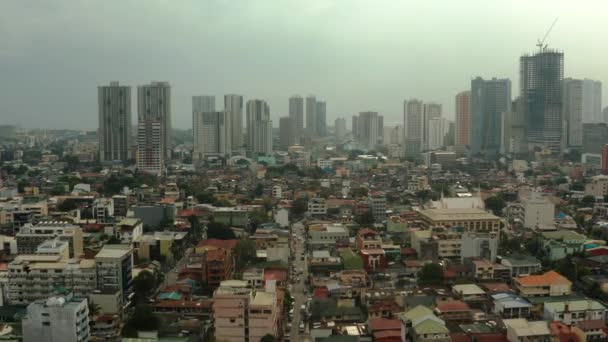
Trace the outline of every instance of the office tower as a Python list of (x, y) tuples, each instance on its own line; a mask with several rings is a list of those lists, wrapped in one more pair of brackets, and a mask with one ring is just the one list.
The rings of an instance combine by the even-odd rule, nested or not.
[(423, 102), (421, 100), (413, 99), (404, 101), (403, 118), (405, 153), (406, 157), (418, 159), (423, 147), (423, 140), (424, 136), (423, 132), (425, 127), (424, 120)]
[(403, 139), (403, 129), (402, 125), (395, 125), (391, 126), (384, 126), (383, 129), (383, 144), (386, 145), (399, 145), (402, 143)]
[(562, 150), (563, 118), (562, 87), (563, 82), (564, 58), (563, 53), (546, 49), (531, 55), (520, 56), (520, 94), (522, 106), (521, 110), (526, 121), (526, 136), (529, 150), (534, 147), (549, 149), (552, 153), (559, 154)]
[(279, 121), (279, 143), (282, 148), (286, 148), (292, 145), (295, 141), (294, 136), (295, 138), (295, 123), (291, 117), (281, 117)]
[(596, 123), (592, 124), (591, 123), (587, 124), (583, 124), (583, 135), (581, 152), (586, 153), (599, 154), (604, 146), (608, 141), (608, 125), (604, 123)]
[(256, 99), (254, 100), (249, 100), (246, 107), (247, 125), (247, 151), (250, 156), (265, 155), (272, 155), (272, 122), (270, 119), (269, 105), (263, 100)]
[(511, 111), (503, 112), (501, 115), (501, 154), (517, 154), (519, 155), (528, 153), (528, 146), (525, 133), (526, 131), (526, 122), (522, 109), (521, 99), (519, 96), (516, 100), (512, 101), (511, 107)]
[(582, 145), (583, 115), (583, 104), (584, 100), (583, 85), (583, 81), (569, 78), (563, 80), (563, 113), (566, 126), (566, 146), (571, 147), (579, 147)]
[(456, 123), (453, 121), (447, 121), (447, 132), (444, 139), (444, 145), (447, 146), (453, 146), (455, 145), (456, 127)]
[(230, 143), (233, 152), (238, 152), (244, 146), (243, 131), (243, 96), (234, 94), (228, 94), (224, 96), (224, 111), (226, 114), (226, 120), (229, 122), (231, 130), (231, 143)]
[(317, 116), (316, 112), (317, 108), (315, 96), (309, 95), (306, 99), (306, 130), (308, 136), (313, 136), (317, 135), (316, 129), (317, 127), (316, 120), (317, 122)]
[(225, 112), (221, 111), (211, 111), (207, 112), (193, 112), (193, 161), (199, 161), (211, 156), (219, 157), (224, 156), (228, 156), (232, 153), (231, 138), (232, 131), (229, 118)]
[(384, 125), (383, 116), (379, 115), (378, 118), (377, 143), (378, 144), (383, 144), (384, 138)]
[(440, 148), (444, 146), (444, 138), (448, 128), (446, 118), (436, 117), (428, 120), (428, 132), (427, 149), (431, 150), (435, 150)]
[(358, 138), (358, 129), (359, 125), (358, 120), (359, 119), (358, 115), (353, 115), (351, 120), (352, 130), (352, 134), (354, 139), (357, 140)]
[(192, 109), (193, 113), (212, 112), (216, 111), (215, 100), (215, 96), (210, 96), (203, 95), (199, 96), (192, 96)]
[(471, 124), (471, 111), (470, 107), (471, 95), (471, 90), (461, 92), (456, 95), (456, 119), (455, 136), (455, 145), (460, 146), (470, 146)]
[(89, 341), (90, 337), (89, 326), (89, 311), (86, 297), (74, 297), (72, 293), (54, 296), (33, 302), (27, 306), (26, 313), (22, 320), (23, 341)]
[(502, 113), (511, 111), (511, 83), (509, 79), (500, 79), (494, 78), (490, 80), (484, 80), (480, 76), (471, 81), (471, 137), (470, 141), (471, 153), (475, 155), (481, 154), (487, 157), (493, 157), (498, 155), (502, 144), (501, 135)]
[(334, 123), (334, 127), (335, 135), (337, 139), (343, 139), (346, 135), (346, 120), (343, 118), (337, 118)]
[(429, 149), (429, 121), (433, 119), (440, 118), (442, 115), (442, 106), (441, 104), (430, 102), (432, 103), (425, 103), (423, 107), (424, 120), (423, 121), (423, 149)]
[(322, 101), (317, 101), (316, 104), (316, 131), (317, 135), (322, 137), (326, 136), (327, 132), (326, 113), (326, 102)]
[(602, 82), (589, 79), (584, 79), (582, 82), (582, 92), (583, 96), (582, 103), (582, 123), (596, 123), (603, 122), (602, 105)]
[(138, 86), (138, 121), (150, 119), (160, 122), (162, 131), (163, 159), (171, 159), (172, 144), (171, 101), (171, 88), (168, 82), (151, 82), (150, 84)]
[(158, 175), (161, 175), (164, 168), (164, 159), (163, 152), (167, 150), (165, 148), (164, 150), (163, 123), (159, 117), (152, 117), (148, 118), (141, 118), (138, 123), (137, 136), (137, 140), (138, 144), (137, 149), (137, 168), (141, 171), (147, 172)]
[(603, 120), (604, 123), (608, 123), (608, 106), (604, 108), (602, 112)]
[(294, 128), (296, 136), (295, 137), (295, 142), (299, 143), (299, 139), (304, 133), (304, 101), (302, 97), (298, 95), (295, 95), (289, 98), (289, 116), (294, 124)]
[(360, 145), (365, 148), (369, 150), (374, 149), (379, 142), (380, 142), (378, 133), (379, 131), (379, 125), (382, 117), (376, 112), (361, 112), (357, 120), (358, 127), (357, 128), (357, 138)]
[(100, 161), (125, 161), (131, 158), (131, 90), (129, 86), (120, 86), (118, 82), (114, 81), (108, 86), (98, 86), (98, 111), (99, 129), (98, 133), (99, 145), (99, 155)]

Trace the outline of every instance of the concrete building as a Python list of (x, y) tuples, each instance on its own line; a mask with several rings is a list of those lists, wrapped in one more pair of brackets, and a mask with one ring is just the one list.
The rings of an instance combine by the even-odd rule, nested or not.
[(34, 225), (29, 223), (25, 224), (15, 236), (17, 244), (18, 254), (34, 254), (40, 244), (50, 239), (56, 238), (69, 243), (69, 258), (78, 258), (82, 256), (84, 252), (83, 234), (82, 229), (78, 226), (61, 221), (41, 221)]
[(324, 198), (313, 198), (308, 201), (308, 214), (313, 215), (326, 215), (327, 213), (327, 204)]
[(231, 121), (226, 112), (221, 111), (195, 112), (193, 108), (193, 161), (199, 161), (204, 160), (209, 157), (219, 157), (228, 156), (233, 152), (232, 141), (232, 128), (229, 126)]
[(172, 148), (172, 125), (171, 102), (171, 87), (168, 82), (151, 82), (150, 84), (138, 86), (138, 121), (149, 120), (160, 123), (160, 130), (161, 144), (163, 152), (163, 159), (170, 159)]
[(309, 244), (312, 246), (326, 245), (331, 246), (335, 246), (339, 242), (348, 242), (349, 237), (349, 233), (347, 228), (340, 224), (313, 224), (308, 227)]
[(233, 152), (240, 152), (244, 144), (243, 133), (243, 96), (234, 94), (224, 95), (224, 111), (226, 115), (226, 119), (229, 121), (229, 125), (231, 129), (230, 138), (231, 136), (231, 141), (230, 145), (232, 148)]
[(377, 112), (360, 112), (357, 121), (357, 141), (361, 147), (365, 148), (370, 150), (375, 148), (378, 144), (382, 142), (381, 134), (383, 134), (383, 126), (381, 126), (381, 122), (383, 122), (382, 116), (379, 116)]
[(279, 144), (281, 148), (285, 149), (291, 145), (296, 142), (295, 136), (296, 136), (295, 124), (292, 118), (288, 117), (281, 117), (279, 121)]
[(430, 149), (429, 144), (430, 128), (429, 124), (430, 120), (439, 119), (442, 117), (442, 105), (438, 103), (431, 102), (427, 103), (424, 103), (423, 108), (424, 119), (423, 122), (423, 150), (427, 150)]
[(425, 126), (424, 106), (422, 101), (417, 99), (405, 100), (402, 106), (404, 106), (403, 113), (404, 145), (406, 157), (418, 159), (420, 153), (423, 149), (424, 134)]
[(595, 124), (604, 122), (601, 110), (601, 101), (602, 91), (601, 82), (587, 79), (582, 80), (567, 78), (563, 80), (563, 96), (564, 116), (567, 131), (566, 144), (569, 147), (580, 147), (583, 143), (583, 124), (587, 123), (591, 123)]
[(323, 137), (327, 135), (327, 121), (326, 106), (326, 102), (324, 101), (317, 101), (316, 104), (316, 132), (318, 136)]
[(95, 257), (95, 261), (97, 284), (98, 289), (104, 291), (120, 291), (122, 296), (122, 302), (124, 303), (131, 289), (132, 283), (133, 253), (132, 246), (119, 244), (117, 245), (105, 245)]
[(505, 319), (503, 322), (507, 330), (507, 340), (510, 342), (537, 341), (552, 341), (554, 338), (548, 326), (548, 322), (544, 321), (538, 321), (530, 322), (526, 319), (522, 318), (515, 318), (511, 319)]
[(452, 227), (464, 227), (465, 231), (478, 233), (485, 232), (489, 232), (498, 233), (500, 226), (500, 219), (496, 216), (485, 211), (485, 210), (474, 208), (470, 208), (466, 209), (426, 209), (420, 211), (420, 218), (425, 228), (429, 228), (437, 226)]
[(317, 103), (315, 95), (310, 95), (306, 97), (306, 132), (308, 136), (317, 136), (317, 112), (316, 114), (317, 107)]
[(460, 146), (470, 146), (471, 126), (471, 109), (470, 105), (471, 101), (471, 90), (468, 91), (464, 91), (457, 94), (455, 99), (456, 103), (456, 122), (455, 145)]
[(125, 161), (131, 158), (131, 90), (129, 86), (120, 86), (118, 81), (112, 81), (109, 86), (98, 86), (98, 123), (99, 155), (100, 161)]
[(600, 154), (602, 151), (608, 140), (608, 125), (605, 123), (596, 123), (592, 124), (583, 124), (583, 140), (581, 152), (584, 153)]
[(304, 102), (302, 97), (298, 95), (295, 95), (289, 98), (289, 116), (292, 120), (294, 127), (294, 133), (296, 134), (294, 137), (294, 142), (299, 143), (299, 139), (304, 132)]
[(250, 156), (265, 155), (271, 155), (273, 150), (272, 141), (272, 122), (270, 119), (270, 113), (268, 104), (263, 100), (256, 99), (247, 101), (247, 151)]
[(598, 301), (590, 299), (586, 299), (584, 300), (564, 301), (548, 302), (543, 304), (543, 319), (550, 321), (559, 321), (565, 323), (563, 324), (572, 325), (580, 321), (597, 320), (605, 321), (608, 310), (603, 304)]
[(520, 57), (520, 95), (522, 107), (517, 110), (521, 110), (526, 121), (528, 147), (529, 151), (534, 147), (546, 148), (555, 154), (560, 154), (565, 144), (563, 137), (563, 94), (562, 90), (564, 69), (564, 54), (553, 50), (545, 49), (532, 55), (525, 55)]
[(390, 126), (384, 126), (383, 140), (383, 144), (388, 146), (391, 145), (402, 145), (403, 141), (403, 129), (402, 125), (394, 125)]
[(277, 303), (277, 296), (273, 289), (268, 286), (265, 291), (247, 288), (247, 281), (231, 280), (222, 282), (213, 295), (214, 336), (219, 341), (233, 342), (250, 341), (260, 341), (263, 336), (267, 334), (278, 337), (278, 320), (280, 316), (280, 309)]
[(165, 139), (163, 135), (165, 130), (163, 127), (163, 121), (153, 118), (145, 118), (147, 119), (142, 119), (138, 122), (137, 139), (138, 143), (137, 150), (137, 167), (140, 171), (147, 172), (158, 175), (161, 175), (164, 169), (165, 163), (165, 154), (169, 153), (164, 146)]
[(30, 342), (47, 341), (52, 342), (74, 342), (89, 341), (90, 337), (89, 326), (88, 307), (87, 298), (75, 297), (71, 294), (65, 295), (53, 296), (43, 300), (36, 301), (28, 305), (26, 313), (22, 320), (23, 342)]
[(554, 227), (555, 219), (555, 205), (546, 197), (538, 193), (532, 193), (522, 199), (524, 222), (524, 227), (531, 229), (547, 229), (550, 227)]
[(446, 118), (438, 118), (428, 119), (427, 140), (427, 150), (434, 150), (439, 149), (445, 145), (444, 140), (448, 127)]
[(120, 195), (113, 195), (112, 198), (114, 210), (114, 216), (117, 217), (125, 217), (127, 214), (129, 207), (129, 203), (127, 197), (128, 196)]
[(343, 139), (346, 135), (346, 119), (342, 118), (337, 118), (334, 123), (334, 130), (336, 138), (337, 139)]
[(369, 203), (372, 214), (376, 222), (383, 222), (386, 218), (387, 203), (386, 196), (384, 192), (377, 191), (370, 194), (369, 199)]
[(591, 182), (585, 184), (585, 195), (588, 195), (596, 197), (602, 197), (608, 194), (608, 176), (606, 175), (593, 176)]
[(214, 112), (216, 111), (215, 96), (199, 95), (201, 96), (192, 96), (192, 113)]
[(572, 282), (555, 271), (550, 271), (543, 274), (537, 275), (519, 276), (521, 277), (514, 278), (514, 282), (516, 289), (520, 296), (525, 297), (559, 296), (568, 295), (572, 293)]
[(471, 136), (470, 140), (471, 152), (473, 155), (480, 154), (491, 157), (496, 156), (500, 151), (501, 146), (502, 118), (502, 113), (511, 111), (511, 83), (509, 79), (498, 79), (484, 80), (480, 76), (471, 81), (471, 116), (470, 120), (471, 124)]
[(516, 277), (525, 276), (539, 272), (543, 268), (539, 260), (533, 257), (524, 255), (512, 255), (514, 256), (504, 257), (501, 260), (501, 264), (509, 268), (511, 276), (514, 278)]

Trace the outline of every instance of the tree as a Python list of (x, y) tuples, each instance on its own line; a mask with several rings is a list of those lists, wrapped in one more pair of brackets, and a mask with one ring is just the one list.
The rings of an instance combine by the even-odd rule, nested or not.
[(501, 215), (502, 211), (506, 206), (506, 202), (504, 200), (501, 196), (491, 196), (484, 201), (485, 203), (486, 208), (492, 210), (492, 212), (496, 215)]
[(115, 236), (111, 236), (106, 242), (106, 244), (119, 244), (121, 243), (120, 239), (119, 239)]
[(368, 193), (368, 189), (367, 188), (359, 187), (351, 190), (351, 195), (353, 198), (362, 197), (367, 197)]
[(356, 222), (361, 225), (370, 225), (374, 223), (375, 221), (373, 215), (370, 211), (369, 211), (360, 215), (356, 218)]
[(264, 187), (263, 184), (259, 183), (258, 183), (255, 188), (254, 193), (255, 197), (260, 197), (262, 196), (264, 191)]
[(149, 305), (141, 304), (136, 306), (134, 311), (123, 329), (123, 336), (131, 335), (133, 332), (137, 333), (137, 331), (156, 331), (160, 326), (160, 320), (152, 311), (151, 307)]
[(586, 195), (588, 196), (584, 196), (581, 201), (581, 204), (586, 207), (593, 206), (593, 205), (595, 202), (595, 197), (590, 195)]
[(293, 304), (293, 300), (290, 292), (287, 288), (285, 291), (283, 305), (283, 311), (285, 312), (289, 312), (292, 308)]
[(277, 340), (274, 336), (270, 334), (265, 334), (260, 340), (260, 342), (276, 342)]
[(256, 247), (254, 242), (249, 239), (241, 238), (236, 245), (234, 249), (235, 257), (235, 268), (237, 273), (239, 273), (256, 258)]
[(63, 185), (59, 184), (57, 185), (56, 185), (50, 190), (50, 194), (53, 196), (56, 196), (64, 194), (65, 190), (65, 188)]
[(226, 225), (222, 223), (210, 222), (207, 226), (207, 237), (210, 239), (217, 239), (224, 240), (235, 239), (236, 237), (233, 231)]
[(145, 302), (148, 296), (153, 293), (157, 286), (157, 280), (155, 276), (151, 272), (144, 270), (139, 273), (133, 280), (133, 287), (136, 298), (138, 302)]
[(438, 264), (434, 263), (426, 263), (422, 268), (418, 275), (418, 279), (420, 284), (438, 285), (442, 284), (444, 279), (443, 276), (443, 271), (442, 267)]
[(200, 240), (202, 236), (202, 228), (199, 221), (198, 217), (196, 215), (192, 215), (188, 217), (188, 219), (190, 224), (190, 228), (188, 234), (188, 240), (193, 244), (197, 244)]
[(291, 213), (292, 215), (297, 216), (304, 214), (308, 209), (308, 199), (304, 198), (298, 198), (292, 202)]

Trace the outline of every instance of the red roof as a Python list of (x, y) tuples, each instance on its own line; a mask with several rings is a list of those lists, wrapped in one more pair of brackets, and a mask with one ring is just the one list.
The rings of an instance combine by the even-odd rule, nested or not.
[(382, 249), (361, 249), (360, 252), (361, 254), (368, 255), (385, 255), (385, 251)]
[(377, 318), (373, 318), (369, 320), (369, 326), (372, 331), (391, 330), (399, 330), (400, 332), (401, 326), (400, 320), (396, 319)]
[(227, 240), (213, 239), (206, 239), (201, 241), (200, 241), (196, 248), (199, 248), (209, 246), (219, 248), (228, 249), (232, 249), (238, 244), (238, 240), (234, 239)]
[(480, 334), (475, 334), (475, 341), (478, 342), (508, 342), (508, 340), (504, 334), (498, 333), (478, 333)]
[(227, 249), (218, 249), (216, 250), (211, 250), (207, 251), (207, 253), (206, 257), (207, 261), (223, 261), (225, 260), (227, 255), (226, 250)]
[(467, 334), (465, 333), (450, 333), (450, 335), (452, 342), (470, 342), (471, 340)]
[(437, 301), (437, 310), (440, 312), (464, 311), (469, 311), (470, 309), (469, 305), (466, 303), (462, 301)]
[(413, 248), (406, 247), (402, 247), (400, 251), (402, 255), (416, 255), (417, 253), (417, 251)]
[(401, 331), (399, 330), (382, 330), (384, 331), (379, 331), (374, 333), (373, 335), (374, 337), (374, 341), (385, 342), (401, 342)]
[(263, 278), (265, 282), (271, 280), (275, 280), (279, 282), (281, 281), (285, 281), (287, 277), (287, 272), (286, 270), (276, 269), (265, 269)]
[(599, 248), (590, 249), (586, 251), (589, 255), (593, 256), (608, 255), (608, 248), (604, 247), (597, 247)]
[(379, 234), (375, 231), (371, 229), (367, 228), (364, 228), (358, 231), (358, 235), (377, 235)]
[(328, 287), (316, 287), (313, 293), (313, 298), (328, 298), (329, 296), (329, 290), (326, 288)]

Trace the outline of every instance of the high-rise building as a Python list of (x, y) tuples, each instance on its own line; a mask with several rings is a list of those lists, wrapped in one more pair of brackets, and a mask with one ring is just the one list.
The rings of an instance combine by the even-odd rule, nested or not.
[(582, 106), (582, 119), (583, 123), (595, 123), (604, 122), (602, 111), (602, 83), (599, 81), (588, 79), (582, 79), (582, 91), (583, 95)]
[(512, 101), (511, 107), (511, 111), (501, 113), (501, 154), (523, 154), (527, 153), (528, 147), (525, 135), (526, 128), (525, 127), (525, 119), (521, 110), (521, 98), (518, 97), (516, 100)]
[(532, 55), (525, 55), (520, 57), (520, 85), (521, 109), (526, 122), (526, 136), (529, 150), (534, 147), (545, 148), (558, 155), (562, 151), (564, 142), (562, 138), (563, 132), (563, 108), (562, 93), (564, 62), (564, 54), (556, 51), (544, 49)]
[(588, 123), (583, 125), (583, 136), (581, 152), (584, 153), (600, 154), (600, 152), (608, 141), (608, 124), (602, 123)]
[(455, 145), (456, 127), (456, 123), (453, 121), (447, 121), (447, 132), (444, 139), (444, 145), (449, 146), (453, 146)]
[(244, 145), (243, 132), (243, 96), (234, 94), (228, 94), (224, 96), (224, 111), (226, 114), (226, 120), (228, 120), (230, 124), (231, 132), (231, 143), (230, 143), (233, 152), (239, 152)]
[(381, 145), (382, 143), (383, 145), (384, 137), (384, 125), (383, 116), (379, 115), (378, 118), (378, 123), (377, 136), (378, 134), (377, 140), (377, 144)]
[(423, 121), (423, 149), (429, 149), (429, 120), (440, 118), (442, 115), (442, 105), (437, 103), (432, 102), (430, 103), (425, 103), (423, 107), (424, 120)]
[(602, 173), (604, 174), (608, 174), (608, 144), (607, 144), (602, 148), (601, 159), (601, 163)]
[(369, 149), (373, 149), (381, 142), (379, 134), (379, 126), (382, 120), (382, 116), (379, 116), (377, 112), (361, 112), (357, 120), (357, 139), (360, 145), (365, 148)]
[(150, 84), (138, 86), (138, 121), (151, 119), (160, 122), (162, 133), (163, 159), (171, 159), (172, 143), (171, 91), (171, 85), (167, 82), (151, 82)]
[(192, 109), (193, 113), (212, 112), (216, 111), (215, 100), (215, 96), (200, 95), (202, 96), (192, 96)]
[(304, 101), (302, 97), (298, 95), (295, 95), (289, 98), (289, 116), (294, 124), (295, 134), (296, 132), (295, 142), (299, 142), (299, 138), (301, 137), (304, 132)]
[(291, 117), (281, 117), (279, 121), (279, 143), (282, 148), (286, 148), (292, 145), (295, 141), (294, 136), (295, 138), (295, 124)]
[(435, 150), (440, 148), (444, 146), (444, 138), (448, 128), (446, 119), (441, 117), (436, 117), (428, 120), (428, 126), (427, 133), (428, 131), (427, 144), (427, 150)]
[(133, 250), (131, 246), (127, 244), (106, 244), (95, 256), (95, 264), (97, 284), (97, 288), (102, 291), (114, 291), (120, 295), (123, 303), (127, 301), (128, 295), (131, 290), (132, 284)]
[(98, 87), (98, 111), (99, 129), (98, 133), (99, 143), (99, 155), (100, 161), (125, 161), (131, 158), (131, 90), (129, 86), (120, 86), (118, 82), (114, 81), (108, 86), (102, 86)]
[(148, 118), (143, 118), (138, 121), (137, 140), (138, 144), (137, 149), (137, 168), (142, 171), (152, 173), (157, 175), (161, 175), (164, 168), (164, 161), (165, 159), (163, 153), (167, 149), (164, 149), (164, 140), (163, 133), (164, 133), (162, 121), (159, 118), (152, 117)]
[(585, 123), (599, 123), (604, 122), (601, 110), (601, 82), (587, 79), (582, 80), (567, 78), (563, 80), (563, 113), (566, 126), (566, 146), (571, 147), (581, 147), (583, 138), (583, 130), (582, 125)]
[(500, 79), (494, 78), (490, 80), (485, 80), (481, 77), (477, 77), (471, 81), (471, 135), (470, 142), (471, 152), (473, 155), (480, 154), (490, 157), (498, 155), (502, 144), (501, 136), (502, 128), (502, 113), (511, 111), (511, 83), (509, 79)]
[(232, 141), (231, 137), (232, 131), (229, 118), (226, 112), (220, 111), (211, 111), (207, 112), (193, 112), (193, 160), (199, 161), (211, 156), (227, 156), (231, 154), (232, 150)]
[(353, 137), (354, 137), (356, 141), (358, 138), (358, 129), (359, 125), (358, 120), (359, 119), (358, 115), (353, 115), (351, 120), (352, 130)]
[(249, 100), (246, 107), (247, 125), (247, 150), (250, 156), (263, 155), (272, 155), (272, 122), (270, 119), (270, 113), (268, 104), (263, 100), (256, 99), (254, 100)]
[(317, 101), (316, 104), (316, 131), (317, 135), (322, 137), (326, 136), (327, 132), (326, 113), (326, 102), (322, 101)]
[(412, 99), (404, 101), (403, 123), (404, 131), (404, 145), (406, 157), (413, 158), (419, 158), (419, 155), (423, 148), (424, 131), (425, 127), (424, 122), (424, 106), (422, 101), (417, 99)]
[(384, 126), (383, 128), (384, 132), (383, 133), (383, 144), (386, 145), (401, 145), (403, 141), (403, 129), (402, 125), (394, 125), (392, 126)]
[(343, 118), (337, 118), (334, 123), (334, 127), (335, 135), (337, 139), (343, 139), (346, 135), (346, 120)]
[(46, 299), (36, 301), (28, 305), (26, 313), (22, 320), (23, 340), (27, 342), (32, 341), (89, 341), (90, 337), (89, 326), (89, 312), (87, 299), (83, 297), (75, 297), (70, 293), (70, 294), (53, 296)]
[(471, 124), (471, 110), (470, 106), (471, 96), (471, 90), (461, 92), (456, 95), (456, 121), (455, 144), (458, 146), (470, 146)]
[(313, 95), (309, 95), (306, 99), (306, 130), (309, 136), (313, 136), (317, 135), (316, 129), (317, 127), (317, 115), (316, 111), (317, 111), (316, 97)]

